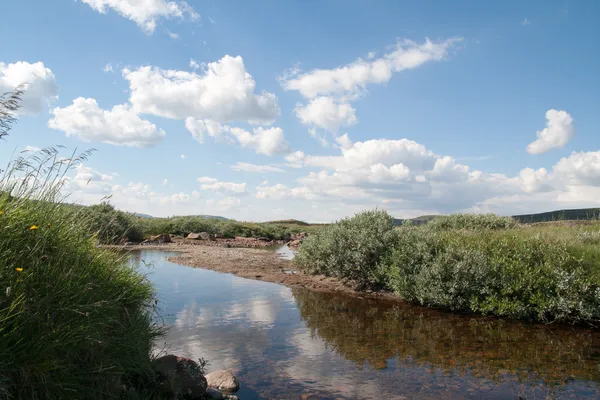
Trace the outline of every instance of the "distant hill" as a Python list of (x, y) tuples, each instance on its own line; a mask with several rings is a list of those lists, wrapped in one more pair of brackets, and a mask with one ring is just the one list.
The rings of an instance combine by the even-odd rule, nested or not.
[(421, 225), (426, 223), (436, 218), (438, 216), (436, 215), (423, 215), (425, 216), (420, 216), (415, 218), (409, 219), (394, 219), (394, 225), (401, 225), (406, 221), (411, 221), (413, 225)]
[(293, 225), (305, 226), (309, 226), (312, 224), (306, 223), (308, 222), (293, 219), (290, 219), (286, 220), (280, 220), (268, 221), (264, 223), (274, 224)]
[(523, 223), (546, 222), (552, 221), (573, 220), (592, 220), (600, 217), (600, 208), (589, 208), (585, 209), (579, 209), (561, 210), (541, 213), (518, 215), (512, 217)]
[(134, 215), (141, 218), (153, 218), (153, 216), (147, 214), (139, 213), (135, 213)]
[[(578, 209), (560, 210), (540, 213), (517, 215), (511, 217), (522, 223), (551, 222), (549, 221), (579, 220), (590, 220), (600, 218), (600, 208), (589, 208), (585, 209)], [(422, 225), (436, 218), (436, 215), (424, 215), (409, 220), (415, 225)], [(395, 219), (395, 225), (401, 225), (407, 219)]]

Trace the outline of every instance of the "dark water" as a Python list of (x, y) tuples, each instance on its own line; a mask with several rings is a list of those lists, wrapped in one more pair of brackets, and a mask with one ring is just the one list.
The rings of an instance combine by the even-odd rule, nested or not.
[(280, 285), (244, 279), (211, 271), (178, 266), (164, 260), (169, 253), (143, 250), (135, 261), (145, 268), (139, 259), (153, 263), (150, 277), (158, 291), (165, 321), (171, 328), (165, 340), (170, 352), (192, 358), (204, 357), (210, 361), (208, 371), (224, 368), (233, 370), (244, 385), (239, 393), (241, 399), (478, 399), (600, 399), (600, 331), (525, 324), (491, 319), (473, 318), (392, 303), (287, 288)]

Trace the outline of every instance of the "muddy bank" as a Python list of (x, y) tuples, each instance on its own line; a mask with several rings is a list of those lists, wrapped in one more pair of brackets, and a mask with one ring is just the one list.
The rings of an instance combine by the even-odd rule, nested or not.
[(350, 293), (360, 297), (370, 297), (394, 299), (393, 295), (386, 293), (373, 293), (358, 291), (354, 284), (342, 282), (334, 278), (317, 275), (304, 274), (292, 261), (283, 259), (275, 252), (262, 249), (239, 247), (227, 247), (211, 245), (202, 245), (207, 242), (198, 241), (193, 244), (178, 242), (167, 244), (145, 245), (130, 245), (118, 248), (128, 250), (157, 250), (182, 252), (177, 256), (169, 257), (168, 261), (190, 267), (209, 269), (220, 272), (233, 274), (244, 278), (276, 283), (291, 287), (298, 287), (321, 291)]

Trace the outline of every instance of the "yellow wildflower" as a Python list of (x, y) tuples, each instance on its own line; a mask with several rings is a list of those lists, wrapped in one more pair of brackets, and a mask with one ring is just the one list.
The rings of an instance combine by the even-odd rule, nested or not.
[(48, 228), (52, 227), (51, 226), (51, 224), (47, 224)]
[(22, 272), (24, 270), (22, 269), (24, 268), (18, 267), (14, 269), (18, 272)]
[(31, 230), (37, 230), (38, 228), (38, 226), (34, 225), (33, 225), (28, 229)]
[(3, 215), (4, 213), (1, 209), (0, 211), (0, 215)]

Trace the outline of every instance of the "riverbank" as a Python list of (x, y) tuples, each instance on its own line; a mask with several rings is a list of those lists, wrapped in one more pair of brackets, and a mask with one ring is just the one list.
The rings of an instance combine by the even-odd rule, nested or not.
[(207, 269), (219, 272), (232, 274), (244, 278), (280, 284), (294, 288), (306, 288), (311, 290), (327, 292), (341, 292), (351, 294), (359, 297), (399, 299), (391, 294), (382, 292), (371, 292), (359, 291), (356, 285), (351, 282), (343, 282), (338, 279), (321, 275), (310, 275), (299, 270), (296, 265), (289, 260), (283, 259), (276, 252), (257, 248), (216, 246), (210, 242), (196, 241), (192, 244), (185, 241), (176, 241), (172, 243), (147, 245), (110, 246), (112, 247), (129, 251), (144, 250), (155, 250), (180, 252), (180, 255), (169, 257), (167, 261), (190, 267)]

